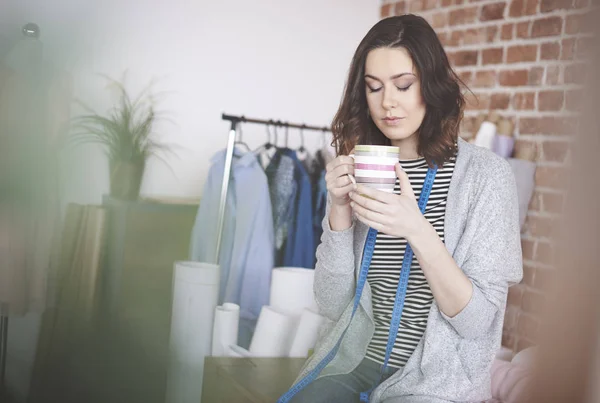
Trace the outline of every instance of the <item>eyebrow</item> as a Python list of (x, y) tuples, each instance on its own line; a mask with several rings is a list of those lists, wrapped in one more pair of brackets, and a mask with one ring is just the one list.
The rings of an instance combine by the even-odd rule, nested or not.
[[(402, 72), (404, 73), (397, 74), (390, 77), (391, 80), (393, 80), (401, 77), (405, 75), (414, 75), (413, 73), (407, 72)], [(376, 77), (366, 73), (365, 78), (369, 78), (382, 82), (382, 80)]]

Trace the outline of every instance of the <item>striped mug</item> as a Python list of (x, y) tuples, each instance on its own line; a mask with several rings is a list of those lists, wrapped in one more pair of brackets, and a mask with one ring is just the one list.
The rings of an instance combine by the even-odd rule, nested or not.
[(356, 183), (371, 187), (386, 192), (393, 193), (397, 176), (395, 170), (395, 166), (399, 161), (399, 147), (374, 145), (357, 145), (352, 156), (354, 158), (355, 178)]

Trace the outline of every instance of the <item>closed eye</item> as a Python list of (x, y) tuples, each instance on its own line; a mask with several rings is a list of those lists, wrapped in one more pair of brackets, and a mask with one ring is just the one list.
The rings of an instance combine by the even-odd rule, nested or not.
[(411, 84), (405, 87), (400, 87), (396, 86), (396, 88), (400, 91), (404, 92), (408, 90), (411, 86), (413, 84)]
[(379, 91), (383, 88), (381, 87), (375, 89), (370, 87), (367, 88), (369, 88), (369, 92), (372, 93), (374, 93)]

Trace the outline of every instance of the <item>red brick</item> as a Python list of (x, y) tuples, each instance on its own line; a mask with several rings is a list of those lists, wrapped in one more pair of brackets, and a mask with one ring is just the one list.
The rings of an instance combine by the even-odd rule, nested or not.
[(457, 31), (452, 31), (452, 32), (449, 39), (450, 46), (458, 46), (463, 43), (462, 42), (465, 35), (465, 31), (459, 30), (455, 30)]
[(586, 75), (586, 70), (585, 65), (581, 64), (576, 64), (565, 67), (564, 80), (565, 84), (584, 84)]
[(382, 6), (380, 10), (380, 14), (381, 18), (385, 18), (390, 16), (391, 14), (391, 4), (386, 4)]
[[(544, 264), (551, 266), (554, 264), (554, 251), (555, 249), (551, 243), (547, 242), (539, 242), (538, 247), (536, 251), (536, 260)], [(544, 276), (545, 272), (543, 275), (540, 270), (536, 279), (536, 288), (541, 289), (545, 288), (539, 283), (546, 282), (546, 287), (550, 284), (547, 278), (545, 279), (539, 278)]]
[(517, 17), (533, 15), (537, 13), (537, 11), (539, 0), (513, 0), (510, 7), (509, 12), (509, 17)]
[(448, 22), (448, 13), (444, 11), (433, 14), (432, 19), (432, 27), (436, 29), (441, 28), (446, 26)]
[(470, 86), (472, 85), (473, 81), (473, 72), (469, 71), (464, 71), (457, 73), (459, 77), (463, 82), (465, 85)]
[(510, 94), (502, 93), (498, 93), (500, 94), (492, 94), (490, 102), (490, 109), (495, 110), (499, 110), (508, 109), (508, 107), (510, 103)]
[(478, 57), (478, 51), (458, 51), (450, 54), (452, 57), (453, 64), (457, 66), (463, 66), (476, 65)]
[(557, 65), (553, 65), (555, 66), (548, 66), (546, 69), (546, 77), (545, 84), (548, 85), (558, 85), (562, 83), (561, 80), (561, 66)]
[(535, 277), (536, 269), (536, 268), (527, 264), (524, 264), (523, 269), (523, 283), (527, 285), (528, 286), (533, 287)]
[(570, 60), (574, 59), (575, 52), (576, 40), (573, 38), (569, 38), (567, 39), (563, 39), (561, 42), (562, 51), (561, 56), (561, 60)]
[(499, 29), (497, 25), (492, 25), (485, 28), (486, 35), (486, 39), (487, 43), (495, 43), (498, 35)]
[(556, 223), (554, 219), (548, 217), (542, 216), (535, 216), (529, 215), (527, 218), (526, 225), (529, 232), (532, 236), (542, 238), (552, 238), (555, 234), (556, 227)]
[(582, 17), (579, 13), (574, 15), (569, 15), (566, 20), (565, 33), (568, 34), (575, 34), (579, 33), (579, 31), (581, 24)]
[(472, 95), (471, 93), (467, 93), (465, 97), (467, 106), (467, 110), (488, 110), (490, 107), (490, 103), (491, 99), (489, 94), (478, 94)]
[(424, 6), (423, 6), (425, 10), (430, 10), (438, 7), (438, 0), (425, 0), (424, 2)]
[(525, 288), (520, 285), (516, 285), (509, 288), (507, 300), (508, 305), (517, 307), (521, 307), (522, 299), (524, 289)]
[(514, 330), (516, 327), (520, 310), (520, 309), (510, 306), (506, 308), (505, 317), (504, 321), (503, 326), (505, 330)]
[(492, 70), (486, 71), (479, 71), (475, 73), (474, 87), (491, 87), (495, 86), (497, 78), (496, 72)]
[(532, 196), (528, 207), (528, 211), (534, 211), (538, 212), (541, 211), (541, 201), (540, 196), (538, 192), (534, 192)]
[(565, 106), (568, 111), (576, 111), (580, 110), (582, 105), (583, 91), (580, 89), (567, 90), (566, 95)]
[(586, 8), (589, 6), (590, 2), (590, 0), (574, 0), (573, 4), (573, 8), (579, 9)]
[(537, 45), (515, 45), (517, 46), (512, 46), (507, 49), (507, 58), (506, 62), (509, 63), (528, 62), (532, 62), (537, 60)]
[(477, 6), (473, 7), (468, 7), (451, 11), (449, 17), (449, 24), (451, 26), (464, 24), (471, 23), (475, 22), (477, 18), (477, 13), (478, 7)]
[(538, 321), (534, 317), (529, 315), (521, 314), (519, 317), (517, 327), (519, 336), (523, 336), (527, 339), (534, 339), (536, 338), (539, 325)]
[(521, 242), (522, 251), (524, 260), (533, 260), (534, 258), (534, 252), (535, 242), (531, 240), (528, 240), (522, 239)]
[(468, 29), (463, 31), (462, 40), (462, 44), (467, 45), (472, 45), (485, 43), (486, 39), (485, 34), (485, 29), (481, 28), (477, 29)]
[(406, 1), (400, 1), (394, 4), (394, 9), (395, 15), (401, 15), (405, 14), (407, 9), (406, 5)]
[(501, 39), (504, 40), (512, 40), (513, 38), (513, 34), (515, 25), (508, 23), (510, 24), (505, 24), (502, 26), (501, 33)]
[(409, 3), (409, 9), (411, 13), (415, 13), (421, 11), (423, 11), (424, 7), (424, 0), (411, 0)]
[(509, 70), (505, 71), (501, 71), (499, 75), (499, 82), (501, 86), (523, 86), (528, 84), (528, 77), (529, 75), (527, 70)]
[(440, 41), (444, 47), (446, 47), (450, 46), (449, 35), (447, 32), (438, 32), (437, 35)]
[(531, 110), (535, 108), (535, 93), (531, 92), (527, 92), (523, 93), (518, 93), (514, 94), (512, 104), (513, 109), (518, 110)]
[(476, 126), (477, 119), (475, 116), (473, 116), (462, 118), (460, 130), (463, 133), (468, 133), (472, 134), (479, 128), (474, 126)]
[(577, 128), (578, 118), (560, 117), (521, 117), (519, 120), (519, 134), (537, 134), (560, 135), (574, 134)]
[(558, 111), (562, 109), (564, 102), (564, 91), (542, 91), (538, 93), (538, 111)]
[(505, 9), (506, 9), (506, 2), (498, 2), (500, 3), (487, 4), (482, 7), (480, 17), (480, 21), (484, 21), (499, 20), (503, 19)]
[(546, 141), (542, 143), (542, 153), (543, 161), (550, 162), (557, 162), (561, 163), (565, 162), (569, 149), (569, 142), (565, 141)]
[(522, 307), (524, 312), (534, 314), (541, 314), (546, 304), (546, 300), (542, 294), (528, 290), (523, 294), (523, 300)]
[(545, 43), (541, 45), (541, 49), (540, 58), (542, 60), (558, 60), (560, 57), (560, 44), (558, 43), (553, 42), (549, 43)]
[(540, 6), (540, 11), (543, 13), (551, 12), (557, 10), (570, 8), (572, 1), (573, 0), (542, 0)]
[[(550, 188), (562, 190), (564, 187), (566, 176), (565, 169), (558, 167), (540, 166), (537, 167), (535, 177), (537, 186)], [(537, 253), (540, 253), (540, 245), (538, 245)]]
[(495, 64), (499, 64), (503, 62), (504, 48), (492, 48), (490, 49), (484, 49), (482, 52), (482, 65)]
[(516, 24), (516, 37), (520, 39), (526, 39), (530, 38), (531, 32), (531, 28), (532, 24), (533, 23), (525, 21), (527, 22), (521, 22)]
[(514, 350), (516, 347), (516, 337), (515, 333), (511, 331), (506, 331), (508, 332), (503, 332), (502, 339), (501, 344), (502, 342), (502, 347), (503, 346), (510, 349), (510, 350)]
[(548, 17), (550, 18), (539, 19), (534, 21), (532, 26), (531, 37), (536, 38), (554, 36), (560, 35), (562, 31), (563, 19), (562, 17)]
[(543, 84), (542, 83), (542, 81), (544, 73), (544, 68), (542, 67), (534, 67), (529, 70), (528, 79), (528, 84), (534, 86)]
[(564, 207), (564, 196), (559, 193), (542, 193), (542, 201), (543, 211), (548, 213), (557, 214), (562, 214)]

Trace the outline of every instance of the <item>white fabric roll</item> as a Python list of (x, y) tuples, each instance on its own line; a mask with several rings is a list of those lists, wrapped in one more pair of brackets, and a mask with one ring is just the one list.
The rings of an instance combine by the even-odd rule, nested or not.
[(288, 315), (269, 306), (263, 306), (260, 313), (252, 340), (249, 349), (250, 353), (254, 356), (261, 357), (288, 357), (297, 324), (297, 317)]
[(171, 328), (169, 348), (169, 363), (166, 398), (166, 403), (199, 403), (201, 398), (204, 362), (205, 356), (210, 355), (211, 347), (212, 325), (217, 304), (219, 285), (219, 267), (213, 264), (197, 262), (176, 262), (174, 267)]
[(293, 316), (299, 317), (302, 313), (303, 309), (308, 308), (318, 313), (318, 307), (315, 301), (313, 292), (314, 270), (310, 269), (286, 267), (282, 267), (273, 269), (270, 292), (270, 301), (269, 306), (278, 311)]
[(481, 125), (475, 139), (475, 145), (486, 148), (491, 150), (493, 145), (494, 138), (497, 130), (497, 126), (493, 123), (486, 121), (484, 121)]
[(318, 314), (308, 309), (304, 309), (301, 316), (291, 347), (289, 357), (307, 357), (310, 349), (314, 348), (318, 335), (319, 330), (324, 320), (324, 318)]
[(533, 195), (535, 186), (535, 178), (536, 166), (535, 162), (512, 158), (509, 158), (508, 161), (514, 173), (517, 187), (520, 227), (523, 231), (529, 204)]
[(215, 315), (212, 340), (212, 356), (221, 357), (226, 356), (228, 345), (237, 345), (239, 321), (240, 306), (233, 303), (225, 303), (221, 306), (216, 306)]
[(251, 357), (252, 355), (249, 351), (237, 345), (229, 345), (227, 348), (227, 356), (230, 357)]

